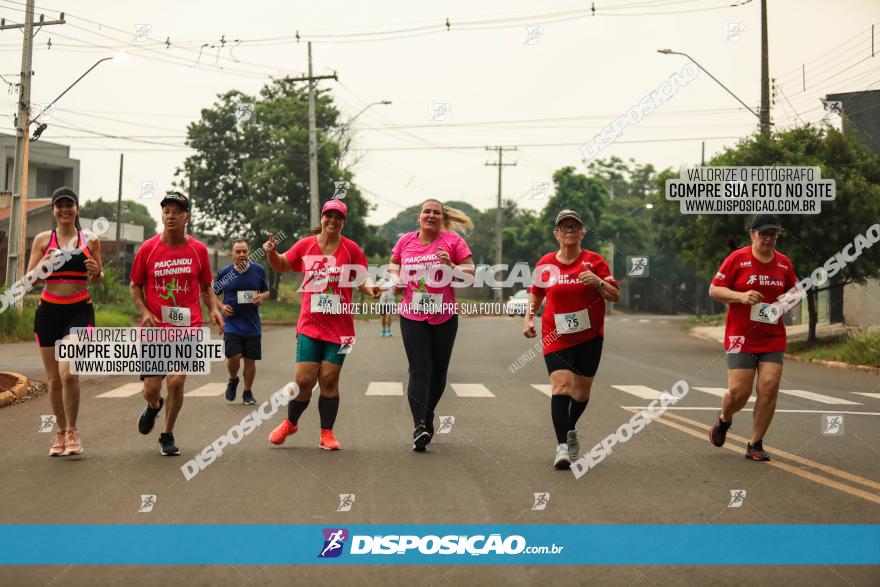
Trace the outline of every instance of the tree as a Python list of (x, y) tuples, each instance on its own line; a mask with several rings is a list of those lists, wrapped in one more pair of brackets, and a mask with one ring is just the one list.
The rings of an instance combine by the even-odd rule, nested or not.
[[(140, 203), (129, 200), (121, 200), (122, 222), (143, 226), (145, 238), (149, 238), (156, 233), (156, 222), (150, 214), (146, 206)], [(83, 204), (80, 209), (80, 216), (88, 218), (98, 218), (103, 217), (113, 221), (117, 221), (117, 202), (105, 201), (100, 198)]]
[[(791, 214), (780, 216), (783, 229), (778, 241), (779, 250), (790, 257), (799, 276), (809, 275), (880, 218), (880, 156), (872, 153), (857, 140), (854, 131), (843, 133), (832, 128), (807, 125), (765, 137), (758, 135), (750, 137), (713, 158), (710, 166), (819, 166), (823, 179), (834, 179), (836, 183), (836, 200), (822, 203), (821, 215)], [(668, 238), (674, 238), (685, 259), (697, 266), (704, 275), (714, 273), (720, 263), (732, 250), (750, 244), (747, 230), (751, 216), (742, 215), (695, 215), (682, 219), (676, 203), (661, 201), (656, 202), (663, 208), (662, 217), (669, 219)], [(842, 287), (851, 283), (861, 283), (880, 274), (880, 247), (872, 247), (823, 285), (808, 291), (809, 341), (815, 340), (818, 292)], [(669, 170), (658, 179), (658, 185), (673, 174)]]
[[(308, 103), (306, 86), (287, 78), (273, 80), (262, 88), (256, 98), (235, 90), (219, 95), (212, 107), (203, 109), (199, 120), (190, 124), (187, 130), (187, 144), (196, 150), (176, 172), (181, 186), (193, 199), (193, 226), (201, 231), (230, 236), (236, 235), (261, 244), (271, 232), (283, 231), (289, 240), (280, 244), (282, 250), (292, 245), (294, 239), (305, 236), (309, 227)], [(372, 207), (361, 195), (350, 171), (339, 167), (340, 145), (327, 137), (340, 129), (339, 114), (328, 91), (317, 91), (316, 104), (319, 191), (324, 201), (335, 194), (335, 181), (348, 181), (351, 185), (344, 198), (348, 211), (344, 235), (363, 245), (368, 242), (370, 233), (365, 220)], [(273, 274), (271, 286), (273, 298), (276, 294), (279, 277)], [(253, 117), (246, 116), (252, 109)]]

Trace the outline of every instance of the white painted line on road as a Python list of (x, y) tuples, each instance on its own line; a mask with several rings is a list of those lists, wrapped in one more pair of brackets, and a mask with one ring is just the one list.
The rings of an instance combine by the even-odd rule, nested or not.
[(627, 318), (623, 318), (619, 321), (624, 322), (628, 322), (632, 319)]
[(613, 388), (620, 390), (640, 398), (650, 400), (659, 399), (661, 392), (646, 386), (638, 385), (612, 385)]
[(366, 395), (387, 396), (403, 396), (403, 382), (370, 382), (366, 391)]
[(852, 392), (863, 396), (870, 397), (876, 399), (880, 399), (880, 393), (857, 392), (856, 392)]
[(647, 319), (646, 319), (639, 319), (638, 322), (641, 323), (647, 323), (651, 321)]
[(143, 382), (137, 382), (135, 383), (128, 383), (116, 388), (112, 390), (96, 396), (98, 398), (111, 398), (130, 397), (140, 393), (143, 391)]
[[(792, 413), (815, 414), (828, 414), (830, 410), (810, 410), (788, 409), (776, 409), (774, 413)], [(667, 410), (696, 411), (718, 411), (718, 407), (685, 407), (675, 406), (673, 407), (667, 407)], [(841, 414), (848, 415), (852, 414), (859, 415), (880, 416), (880, 412), (843, 411), (839, 410), (832, 413), (837, 414)], [(624, 409), (629, 410), (639, 410), (647, 408), (647, 406), (620, 406)], [(745, 408), (740, 411), (754, 411), (753, 408)]]
[(483, 384), (470, 384), (452, 383), (451, 386), (456, 395), (460, 397), (495, 397), (493, 393)]
[(825, 395), (802, 390), (788, 390), (780, 389), (779, 392), (783, 394), (795, 396), (825, 404), (834, 405), (862, 405), (862, 404), (848, 400)]
[[(722, 398), (727, 390), (727, 388), (709, 387), (694, 387), (694, 389)], [(752, 403), (755, 402), (755, 396), (753, 394), (747, 401)]]
[(547, 396), (551, 396), (551, 384), (532, 384), (531, 386), (542, 393)]
[(212, 397), (221, 395), (225, 392), (227, 385), (226, 383), (208, 383), (185, 394), (185, 397)]

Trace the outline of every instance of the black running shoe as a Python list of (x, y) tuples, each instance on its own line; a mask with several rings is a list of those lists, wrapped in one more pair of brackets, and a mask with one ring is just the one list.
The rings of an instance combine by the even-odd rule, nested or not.
[(138, 422), (138, 429), (141, 434), (145, 435), (151, 432), (154, 426), (156, 417), (161, 410), (165, 400), (160, 395), (160, 404), (159, 408), (152, 408), (148, 403), (147, 406), (140, 416)]
[(719, 412), (709, 432), (709, 438), (712, 444), (717, 447), (721, 447), (724, 445), (726, 438), (726, 433), (731, 426), (731, 422), (726, 422), (722, 421)]
[(431, 436), (427, 430), (425, 423), (421, 422), (415, 429), (413, 435), (413, 450), (417, 452), (421, 452), (425, 451), (425, 448), (431, 439)]
[(160, 433), (159, 442), (161, 446), (161, 454), (164, 456), (174, 456), (180, 454), (180, 450), (175, 444), (173, 433)]
[(754, 444), (748, 444), (746, 453), (745, 454), (745, 458), (757, 461), (768, 461), (772, 459), (769, 454), (763, 450), (762, 440), (760, 440)]
[(239, 382), (239, 377), (234, 379), (229, 379), (227, 387), (225, 393), (225, 398), (229, 401), (234, 401), (236, 396), (237, 387)]
[(243, 404), (250, 405), (254, 405), (258, 403), (253, 396), (252, 392), (248, 390), (245, 390), (242, 397)]

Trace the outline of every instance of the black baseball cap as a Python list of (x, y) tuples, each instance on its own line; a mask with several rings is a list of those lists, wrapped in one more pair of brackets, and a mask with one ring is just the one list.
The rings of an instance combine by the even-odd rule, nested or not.
[(160, 207), (164, 207), (168, 202), (174, 202), (180, 205), (186, 212), (190, 212), (190, 202), (187, 196), (178, 191), (174, 191), (166, 194), (160, 202)]
[(564, 209), (558, 213), (556, 218), (555, 225), (558, 226), (562, 220), (568, 218), (572, 218), (578, 221), (583, 226), (583, 222), (580, 215), (576, 211), (568, 209)]
[(750, 229), (758, 230), (756, 231), (761, 232), (771, 229), (782, 229), (778, 218), (772, 214), (757, 214), (754, 218)]
[(59, 199), (67, 198), (73, 201), (78, 207), (78, 197), (77, 193), (68, 187), (62, 187), (55, 190), (52, 194), (52, 204), (54, 205)]

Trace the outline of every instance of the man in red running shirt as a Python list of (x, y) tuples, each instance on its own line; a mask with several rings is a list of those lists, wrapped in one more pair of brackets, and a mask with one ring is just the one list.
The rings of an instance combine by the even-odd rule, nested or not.
[[(203, 243), (186, 234), (186, 226), (190, 218), (190, 200), (179, 192), (171, 192), (161, 200), (163, 231), (143, 243), (136, 255), (132, 266), (130, 289), (134, 303), (141, 317), (141, 327), (196, 328), (203, 326), (199, 297), (210, 311), (211, 320), (223, 331), (223, 320), (218, 301), (211, 291), (212, 277), (207, 248)], [(167, 407), (164, 432), (160, 434), (161, 455), (168, 456), (180, 454), (173, 435), (174, 424), (182, 406), (186, 374), (167, 374)], [(149, 434), (152, 430), (157, 416), (165, 402), (161, 394), (163, 374), (143, 374), (140, 379), (144, 382), (143, 394), (148, 405), (139, 418), (138, 427), (141, 434)]]
[(723, 397), (721, 410), (710, 430), (709, 439), (715, 446), (722, 447), (734, 414), (744, 408), (750, 398), (757, 373), (756, 395), (752, 431), (745, 458), (760, 461), (770, 460), (770, 456), (763, 450), (762, 440), (774, 416), (786, 344), (786, 332), (782, 317), (774, 302), (796, 285), (797, 279), (791, 260), (775, 248), (780, 229), (779, 220), (772, 214), (758, 214), (754, 218), (749, 231), (752, 243), (731, 253), (723, 262), (713, 280), (709, 290), (710, 297), (728, 305), (725, 332), (725, 346), (728, 370), (728, 390)]

